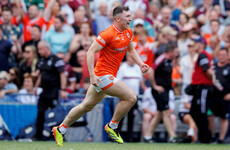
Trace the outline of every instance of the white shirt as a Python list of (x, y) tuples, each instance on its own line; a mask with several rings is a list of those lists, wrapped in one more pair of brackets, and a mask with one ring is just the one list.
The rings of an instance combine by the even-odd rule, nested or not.
[(69, 5), (67, 4), (65, 4), (65, 5), (61, 7), (61, 10), (67, 13), (68, 17), (67, 15), (67, 21), (69, 25), (70, 23), (70, 25), (74, 23), (75, 19), (74, 21), (74, 15), (73, 11)]
[[(26, 89), (23, 89), (19, 90), (19, 93), (18, 91), (19, 95), (18, 98), (17, 96), (18, 101), (22, 103), (23, 104), (37, 104), (37, 103), (39, 96), (43, 90), (43, 89), (38, 87), (37, 89), (37, 93), (35, 94), (38, 96), (30, 95), (26, 95), (26, 94), (29, 94)], [(25, 94), (25, 95), (21, 95), (19, 94)]]
[(128, 65), (125, 61), (120, 67), (117, 74), (117, 78), (120, 80), (121, 80), (129, 86), (136, 94), (137, 95), (139, 95), (140, 85), (140, 81), (143, 80), (143, 76), (139, 66), (135, 64), (132, 66)]

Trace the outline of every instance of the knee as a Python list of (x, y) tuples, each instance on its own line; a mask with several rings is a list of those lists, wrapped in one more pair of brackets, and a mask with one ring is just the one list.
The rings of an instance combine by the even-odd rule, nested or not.
[(137, 97), (135, 93), (131, 94), (129, 97), (129, 101), (134, 105), (136, 103), (137, 99)]
[(152, 118), (151, 114), (147, 113), (146, 112), (143, 116), (143, 122), (150, 122)]

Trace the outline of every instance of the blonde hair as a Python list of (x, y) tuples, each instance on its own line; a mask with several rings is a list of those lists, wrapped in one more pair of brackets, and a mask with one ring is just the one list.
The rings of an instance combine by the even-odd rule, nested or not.
[[(26, 49), (26, 47), (28, 47), (33, 54), (33, 56), (31, 64), (31, 72), (35, 72), (36, 70), (36, 66), (38, 61), (37, 52), (35, 51), (37, 51), (36, 47), (32, 45), (29, 45), (24, 48)], [(20, 61), (20, 66), (29, 60), (27, 58), (23, 58), (21, 62)]]

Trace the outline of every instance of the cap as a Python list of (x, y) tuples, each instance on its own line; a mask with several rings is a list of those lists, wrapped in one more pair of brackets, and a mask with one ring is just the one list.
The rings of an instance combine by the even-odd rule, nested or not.
[(193, 24), (189, 23), (187, 23), (182, 27), (181, 31), (183, 32), (187, 32), (193, 29), (194, 28)]
[(161, 30), (161, 33), (166, 34), (175, 35), (173, 36), (177, 35), (177, 31), (172, 28), (173, 27), (168, 26), (164, 26)]
[(135, 19), (133, 23), (134, 26), (139, 25), (137, 24), (144, 25), (144, 20), (139, 18), (137, 19)]
[(10, 78), (7, 72), (5, 71), (1, 71), (0, 74), (0, 78), (5, 79), (9, 81), (10, 79)]
[(197, 43), (201, 43), (207, 45), (207, 43), (204, 37), (200, 36), (196, 37), (198, 38), (192, 39)]

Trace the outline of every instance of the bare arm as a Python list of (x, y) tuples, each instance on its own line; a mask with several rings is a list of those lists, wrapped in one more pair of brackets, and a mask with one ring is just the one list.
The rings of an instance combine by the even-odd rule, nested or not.
[(62, 89), (66, 89), (67, 85), (67, 78), (65, 74), (65, 72), (61, 72), (60, 74), (61, 88)]
[[(53, 6), (56, 1), (57, 0), (50, 0), (47, 6), (44, 11), (43, 17), (44, 17), (46, 21), (50, 21), (48, 20), (50, 19), (52, 14), (51, 11)], [(41, 12), (42, 12), (42, 11), (41, 10)]]
[(80, 44), (80, 41), (81, 40), (78, 34), (75, 36), (74, 36), (73, 40), (72, 40), (70, 45), (69, 52), (72, 53), (76, 52), (80, 46), (81, 42)]
[(99, 86), (98, 81), (101, 82), (101, 80), (97, 77), (95, 76), (94, 71), (94, 58), (95, 60), (94, 56), (96, 52), (100, 51), (103, 47), (95, 40), (90, 47), (87, 53), (87, 64), (89, 72), (90, 78), (90, 83), (94, 85), (95, 86)]
[(136, 64), (140, 66), (144, 64), (139, 55), (135, 49), (133, 45), (133, 42), (130, 42), (128, 49), (128, 51), (127, 51), (129, 56), (133, 59)]
[(144, 81), (144, 79), (140, 81), (140, 85), (141, 89), (145, 91), (148, 87), (146, 85)]

